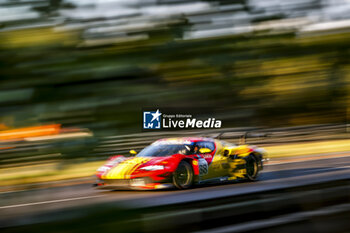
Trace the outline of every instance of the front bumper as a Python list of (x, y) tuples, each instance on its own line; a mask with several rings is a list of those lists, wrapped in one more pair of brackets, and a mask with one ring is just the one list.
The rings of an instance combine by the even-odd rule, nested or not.
[(168, 182), (157, 182), (148, 177), (140, 177), (142, 178), (126, 179), (98, 179), (98, 181), (93, 185), (96, 187), (100, 189), (108, 189), (112, 190), (117, 189), (126, 189), (145, 190), (162, 189), (166, 189), (174, 187), (172, 183)]

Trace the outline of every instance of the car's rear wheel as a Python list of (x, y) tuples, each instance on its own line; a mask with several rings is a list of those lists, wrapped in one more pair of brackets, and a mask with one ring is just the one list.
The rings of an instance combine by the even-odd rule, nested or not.
[(251, 181), (253, 181), (257, 179), (259, 172), (259, 167), (257, 158), (253, 155), (250, 155), (245, 158), (246, 162), (246, 178)]
[(192, 168), (190, 164), (185, 161), (181, 161), (178, 166), (176, 170), (173, 175), (173, 184), (179, 189), (186, 189), (191, 187), (193, 183), (193, 179), (194, 177)]

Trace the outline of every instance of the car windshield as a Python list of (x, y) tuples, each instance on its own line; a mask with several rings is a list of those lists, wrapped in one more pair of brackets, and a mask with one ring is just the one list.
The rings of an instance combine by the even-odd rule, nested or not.
[(187, 155), (191, 153), (192, 146), (191, 145), (179, 144), (153, 144), (143, 149), (137, 156), (138, 157), (164, 157), (169, 156), (175, 154), (180, 154)]

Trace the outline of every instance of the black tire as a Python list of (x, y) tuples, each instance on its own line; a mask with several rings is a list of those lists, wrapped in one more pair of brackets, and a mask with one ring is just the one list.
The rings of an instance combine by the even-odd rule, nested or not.
[(259, 163), (257, 159), (254, 155), (250, 155), (245, 158), (246, 162), (246, 169), (247, 173), (246, 174), (246, 178), (251, 181), (255, 181), (257, 178), (259, 174)]
[(186, 189), (191, 187), (193, 183), (194, 176), (192, 168), (190, 164), (185, 161), (181, 161), (178, 166), (176, 170), (173, 175), (173, 184), (179, 189)]
[(264, 167), (263, 160), (262, 161), (263, 156), (260, 154), (258, 154), (256, 158), (257, 158), (259, 167), (258, 166), (260, 172), (261, 171), (262, 171)]

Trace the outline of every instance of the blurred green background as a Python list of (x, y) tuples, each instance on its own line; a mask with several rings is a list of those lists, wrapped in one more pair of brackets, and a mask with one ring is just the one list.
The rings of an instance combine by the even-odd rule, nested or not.
[(3, 129), (50, 123), (54, 123), (90, 129), (97, 135), (104, 136), (137, 132), (141, 131), (141, 107), (149, 106), (199, 107), (209, 113), (212, 106), (217, 108), (216, 116), (223, 119), (224, 127), (247, 126), (285, 126), (326, 123), (346, 123), (349, 99), (349, 53), (350, 25), (347, 20), (349, 4), (344, 2), (342, 7), (330, 1), (271, 1), (125, 1), (118, 0), (110, 1), (34, 1), (29, 2), (3, 1), (1, 5), (0, 57), (0, 117)]

